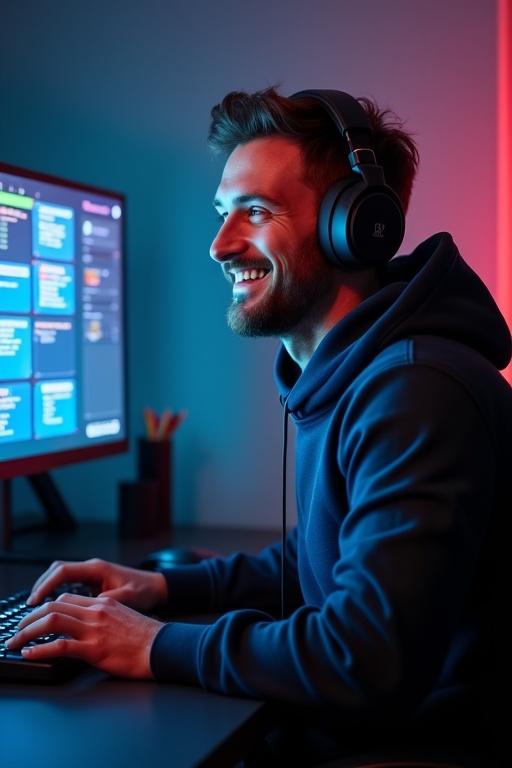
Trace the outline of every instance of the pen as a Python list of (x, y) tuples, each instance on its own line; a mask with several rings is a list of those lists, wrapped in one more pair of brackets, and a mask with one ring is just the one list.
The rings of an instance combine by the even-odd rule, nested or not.
[(161, 441), (169, 438), (169, 434), (168, 432), (170, 423), (173, 421), (173, 416), (172, 411), (165, 410), (159, 420), (158, 427), (156, 435), (156, 440)]
[(167, 428), (165, 434), (165, 439), (170, 439), (174, 433), (187, 416), (187, 411), (183, 410), (173, 416), (168, 423)]
[(143, 411), (143, 415), (145, 424), (146, 432), (146, 437), (150, 440), (156, 439), (157, 430), (158, 422), (158, 418), (154, 410), (146, 407)]

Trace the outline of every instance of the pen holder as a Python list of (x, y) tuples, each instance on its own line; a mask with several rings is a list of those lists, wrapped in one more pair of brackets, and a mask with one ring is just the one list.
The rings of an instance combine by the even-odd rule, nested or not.
[(158, 531), (170, 531), (172, 514), (171, 505), (171, 440), (154, 441), (140, 438), (138, 442), (138, 475), (140, 480), (152, 480), (156, 482), (158, 489), (158, 495), (156, 524)]
[(121, 538), (142, 538), (156, 533), (159, 495), (157, 482), (150, 480), (145, 481), (123, 482), (119, 483), (119, 496), (118, 500), (119, 508), (119, 534)]

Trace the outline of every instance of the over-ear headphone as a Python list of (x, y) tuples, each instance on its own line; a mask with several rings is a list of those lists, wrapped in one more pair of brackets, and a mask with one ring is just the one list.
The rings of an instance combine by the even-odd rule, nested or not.
[(399, 197), (386, 183), (382, 166), (378, 165), (373, 146), (371, 123), (365, 111), (356, 99), (344, 92), (329, 90), (305, 90), (292, 94), (291, 99), (310, 98), (317, 100), (331, 116), (341, 135), (348, 143), (349, 150), (348, 158), (352, 172), (349, 176), (341, 179), (329, 188), (321, 203), (318, 218), (318, 234), (320, 245), (328, 260), (337, 266), (350, 270), (381, 266), (391, 259), (398, 249), (403, 239), (405, 228), (405, 217)]

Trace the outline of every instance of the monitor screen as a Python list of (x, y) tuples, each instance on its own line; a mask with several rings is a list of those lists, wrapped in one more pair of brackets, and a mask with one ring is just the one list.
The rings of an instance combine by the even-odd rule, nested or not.
[(125, 276), (124, 227), (125, 203), (123, 195), (0, 164), (0, 478), (43, 471), (63, 464), (125, 450), (127, 446), (125, 375), (125, 312), (124, 289)]

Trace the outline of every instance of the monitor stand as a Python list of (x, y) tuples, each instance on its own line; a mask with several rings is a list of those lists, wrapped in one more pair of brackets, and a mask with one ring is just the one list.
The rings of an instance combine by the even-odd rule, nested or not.
[(47, 529), (55, 531), (69, 531), (77, 529), (77, 524), (51, 476), (47, 471), (39, 474), (26, 476), (27, 480), (41, 503), (46, 516), (46, 522), (24, 526), (14, 529), (12, 523), (12, 479), (0, 480), (0, 561), (43, 563), (47, 562), (48, 558), (25, 555), (12, 552), (12, 539), (14, 534), (26, 533), (42, 529)]

